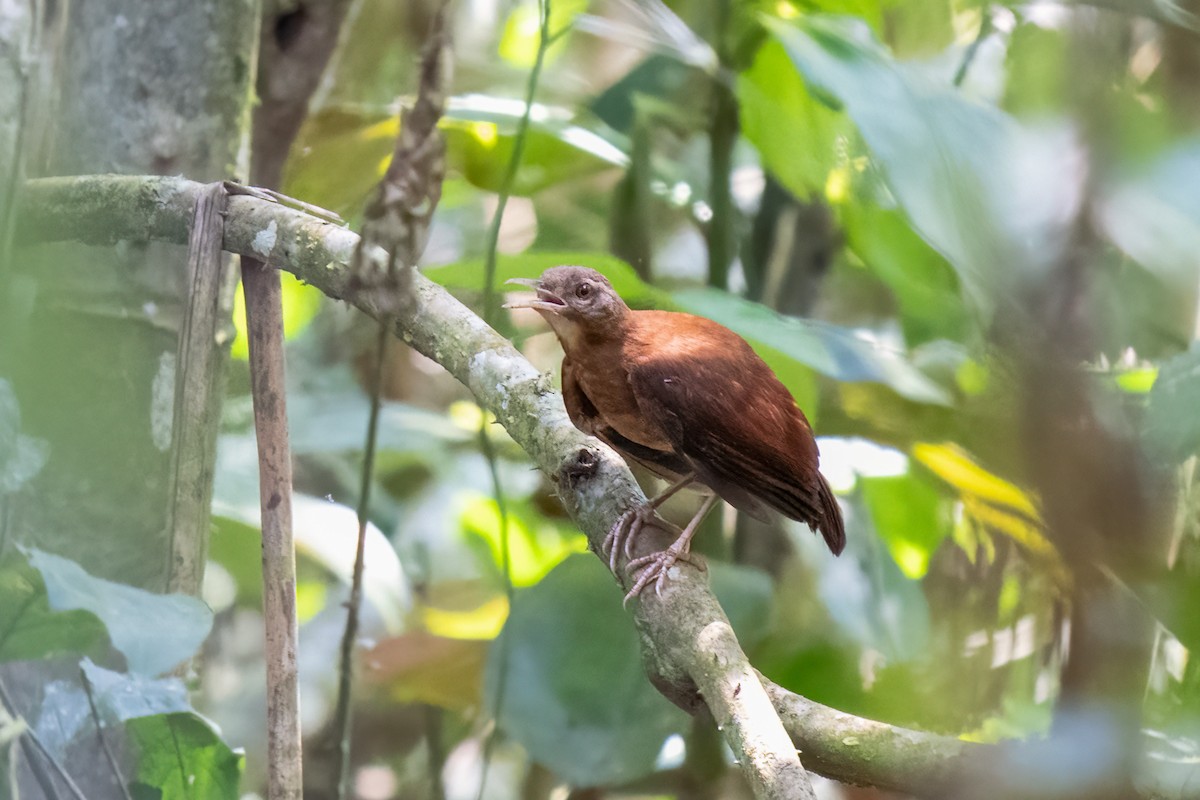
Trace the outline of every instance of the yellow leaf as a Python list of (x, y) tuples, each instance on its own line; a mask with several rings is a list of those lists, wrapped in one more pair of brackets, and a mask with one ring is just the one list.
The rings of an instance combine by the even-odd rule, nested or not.
[(989, 472), (974, 461), (970, 455), (953, 443), (938, 444), (918, 443), (912, 447), (912, 456), (939, 477), (965, 496), (971, 496), (993, 504), (1007, 507), (1027, 516), (1032, 520), (1040, 519), (1039, 512), (1027, 494), (1013, 484)]
[(495, 638), (501, 630), (508, 615), (508, 601), (503, 595), (498, 595), (475, 607), (466, 609), (451, 609), (429, 606), (423, 607), (420, 612), (421, 622), (430, 633), (444, 637), (456, 639), (489, 640)]

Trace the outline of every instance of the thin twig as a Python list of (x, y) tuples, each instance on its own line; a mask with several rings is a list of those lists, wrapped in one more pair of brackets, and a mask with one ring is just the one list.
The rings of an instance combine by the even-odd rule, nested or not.
[[(507, 203), (512, 193), (520, 166), (530, 125), (533, 104), (547, 50), (558, 36), (552, 36), (549, 29), (551, 0), (539, 0), (539, 40), (534, 62), (527, 81), (524, 110), (516, 131), (513, 149), (498, 194), (497, 205), (489, 226), (486, 255), (483, 303), (483, 317), (488, 326), (494, 326), (494, 318), (497, 311), (495, 282), (500, 230)], [(488, 434), (489, 414), (483, 409), (479, 434), (482, 450), (488, 465), (499, 518), (499, 544), (501, 555), (501, 573), (510, 613), (514, 596), (508, 533), (508, 510), (506, 496), (500, 479), (496, 453)], [(508, 671), (508, 638), (501, 636), (498, 642), (498, 675), (495, 701), (490, 715), (495, 722), (485, 736), (482, 751), (482, 764), (476, 798), (482, 800), (502, 710)]]
[(119, 786), (125, 800), (133, 800), (128, 786), (122, 774), (116, 758), (104, 733), (105, 726), (99, 714), (95, 703), (93, 686), (84, 669), (81, 665), (80, 670), (80, 679), (87, 698), (91, 715), (96, 728), (97, 738), (115, 779)]
[(445, 755), (441, 740), (442, 714), (442, 709), (431, 704), (424, 704), (422, 708), (427, 745), (428, 767), (430, 775), (432, 800), (446, 800), (446, 794), (442, 773), (445, 761)]
[(350, 773), (350, 721), (354, 647), (358, 633), (366, 536), (371, 487), (374, 481), (374, 470), (378, 423), (381, 401), (382, 378), (388, 339), (387, 325), (381, 323), (376, 344), (377, 351), (373, 369), (373, 383), (370, 388), (371, 400), (362, 467), (358, 508), (358, 534), (350, 597), (347, 603), (348, 614), (340, 648), (338, 692), (333, 729), (338, 733), (339, 765), (336, 777), (337, 797), (342, 800), (349, 795)]
[(491, 325), (497, 311), (495, 286), (498, 246), (501, 224), (520, 166), (530, 125), (533, 104), (548, 48), (566, 31), (566, 28), (552, 35), (549, 29), (551, 0), (539, 0), (539, 41), (534, 62), (528, 77), (524, 101), (524, 111), (516, 129), (512, 153), (500, 186), (496, 208), (488, 230), (483, 303), (483, 319)]
[(401, 112), (400, 128), (390, 165), (365, 208), (362, 235), (352, 261), (352, 289), (378, 309), (379, 331), (370, 395), (371, 399), (357, 512), (357, 544), (346, 623), (340, 647), (339, 682), (334, 721), (340, 756), (333, 781), (337, 799), (344, 800), (349, 794), (351, 754), (350, 727), (352, 710), (353, 656), (358, 633), (370, 493), (374, 478), (375, 455), (386, 350), (394, 315), (412, 308), (411, 274), (425, 246), (432, 215), (440, 200), (445, 167), (444, 142), (437, 126), (444, 110), (449, 68), (448, 2), (443, 2), (433, 20), (432, 29), (421, 59), (417, 100), (412, 108)]

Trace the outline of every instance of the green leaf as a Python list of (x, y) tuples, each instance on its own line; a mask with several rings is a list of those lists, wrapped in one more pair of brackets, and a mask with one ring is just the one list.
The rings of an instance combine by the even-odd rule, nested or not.
[(950, 532), (950, 519), (947, 508), (940, 495), (927, 481), (916, 475), (911, 473), (901, 476), (875, 477), (860, 476), (859, 480), (866, 506), (869, 511), (876, 530), (887, 546), (893, 559), (907, 578), (920, 579), (926, 574), (930, 559), (937, 548)]
[[(145, 676), (111, 671), (98, 666), (86, 657), (79, 663), (91, 686), (92, 697), (98, 713), (106, 725), (115, 726), (134, 718), (166, 713), (192, 711), (185, 686), (178, 678), (149, 678)], [(71, 745), (90, 735), (94, 736), (94, 722), (90, 703), (79, 678), (72, 675), (70, 679), (49, 681), (43, 688), (41, 702), (37, 712), (35, 730), (43, 744), (58, 758), (69, 758)]]
[(885, 550), (880, 536), (872, 535), (867, 510), (856, 499), (851, 512), (851, 518), (863, 522), (856, 535), (848, 537), (847, 550), (840, 558), (828, 560), (822, 567), (819, 578), (819, 593), (831, 615), (845, 635), (865, 647), (882, 653), (888, 661), (901, 662), (917, 660), (925, 654), (931, 635), (930, 609), (920, 583), (905, 575)]
[(498, 722), (505, 732), (521, 744), (532, 757), (575, 786), (593, 786), (628, 782), (652, 773), (663, 740), (688, 726), (685, 715), (654, 690), (643, 672), (636, 633), (610, 575), (594, 556), (579, 554), (566, 559), (535, 586), (517, 593), (504, 631), (490, 651), (485, 680), (486, 708), (493, 709), (499, 691), (504, 699)]
[(714, 289), (695, 289), (675, 292), (672, 296), (681, 308), (719, 322), (747, 339), (751, 344), (772, 348), (801, 364), (838, 381), (881, 383), (905, 398), (926, 404), (951, 405), (951, 393), (935, 383), (905, 360), (900, 354), (864, 339), (846, 329), (825, 323), (782, 316), (762, 305)]
[[(629, 163), (627, 143), (624, 138), (597, 121), (576, 115), (565, 109), (535, 104), (531, 118), (521, 162), (513, 187), (513, 194), (527, 196), (547, 187), (614, 168), (625, 168)], [(523, 102), (479, 95), (451, 98), (440, 127), (446, 132), (449, 164), (477, 188), (497, 192), (503, 184), (516, 140), (516, 132), (524, 111)]]
[[(370, 409), (369, 397), (356, 388), (345, 391), (315, 393), (305, 392), (288, 397), (288, 413), (291, 424), (291, 448), (296, 454), (353, 453), (361, 452)], [(377, 448), (379, 452), (418, 453), (435, 458), (449, 446), (476, 440), (477, 433), (457, 424), (446, 415), (404, 403), (384, 401), (380, 409)]]
[(906, 342), (911, 347), (936, 339), (963, 340), (967, 330), (968, 314), (962, 299), (958, 281), (952, 268), (939, 253), (917, 235), (898, 212), (863, 203), (851, 202), (839, 206), (839, 214), (848, 248), (861, 258), (869, 270), (887, 285), (896, 298)]
[(777, 42), (767, 42), (759, 51), (751, 68), (738, 76), (736, 90), (742, 134), (759, 150), (764, 166), (788, 189), (799, 198), (823, 194), (830, 171), (838, 164), (838, 145), (850, 127), (844, 116), (833, 111), (809, 94), (800, 75), (792, 68), (786, 52)]
[(74, 562), (36, 549), (27, 553), (31, 565), (42, 574), (50, 609), (58, 611), (80, 610), (91, 612), (103, 622), (114, 646), (123, 653), (131, 671), (153, 676), (165, 672), (196, 653), (212, 627), (212, 613), (202, 601), (186, 595), (159, 595), (137, 588), (93, 577)]
[(842, 107), (854, 122), (915, 229), (957, 269), (962, 286), (978, 310), (989, 316), (998, 292), (1006, 298), (1016, 276), (1054, 263), (1062, 247), (1062, 226), (1076, 204), (1077, 180), (1067, 173), (1070, 161), (1061, 155), (1070, 143), (1065, 131), (1029, 132), (1000, 110), (968, 101), (940, 76), (921, 66), (897, 63), (860, 20), (840, 16), (809, 15), (789, 22), (764, 16), (763, 23), (784, 48), (811, 91)]
[(89, 659), (85, 658), (80, 666), (92, 686), (92, 693), (97, 709), (107, 720), (121, 722), (140, 717), (179, 712), (188, 712), (192, 710), (186, 688), (179, 678), (151, 678), (134, 673), (115, 672), (96, 665)]
[[(293, 494), (295, 544), (299, 569), (324, 580), (330, 575), (346, 585), (350, 583), (357, 545), (357, 516), (354, 509), (332, 501), (301, 494)], [(257, 502), (237, 501), (230, 492), (218, 489), (214, 494), (213, 508), (216, 525), (211, 545), (211, 557), (231, 572), (238, 586), (240, 601), (247, 606), (261, 601), (261, 533), (260, 510)], [(379, 615), (388, 632), (397, 634), (403, 627), (403, 621), (411, 606), (410, 589), (397, 553), (383, 533), (373, 524), (369, 524), (366, 533), (363, 593), (366, 600)], [(324, 590), (303, 580), (297, 589), (306, 588), (310, 591), (308, 611), (313, 614), (323, 606)]]
[(172, 713), (132, 719), (127, 723), (126, 729), (137, 758), (136, 782), (161, 792), (162, 800), (236, 800), (239, 796), (239, 781), (243, 758), (228, 747), (209, 723), (195, 713)]
[(39, 572), (30, 566), (22, 555), (12, 554), (0, 561), (0, 662), (34, 660), (81, 654), (100, 655), (108, 650), (108, 636), (104, 626), (95, 615), (85, 610), (61, 611), (52, 610), (47, 601), (45, 585)]

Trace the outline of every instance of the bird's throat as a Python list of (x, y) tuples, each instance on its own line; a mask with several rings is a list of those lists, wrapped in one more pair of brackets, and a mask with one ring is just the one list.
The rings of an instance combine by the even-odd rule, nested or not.
[(600, 323), (554, 312), (538, 309), (540, 313), (555, 333), (565, 353), (569, 355), (579, 354), (584, 348), (597, 348), (606, 343), (620, 341), (623, 328), (623, 319), (615, 318)]

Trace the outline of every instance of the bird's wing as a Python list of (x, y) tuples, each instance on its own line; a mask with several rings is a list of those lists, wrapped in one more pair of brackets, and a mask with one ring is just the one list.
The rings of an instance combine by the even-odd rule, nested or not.
[(821, 529), (830, 548), (837, 553), (844, 542), (840, 514), (819, 472), (817, 447), (807, 421), (788, 391), (769, 368), (741, 338), (708, 322), (690, 316), (692, 330), (681, 322), (667, 335), (660, 326), (644, 347), (633, 347), (629, 364), (629, 380), (642, 412), (661, 428), (678, 453), (688, 458), (702, 480), (738, 508), (749, 498), (766, 504), (786, 515)]
[(567, 356), (562, 363), (562, 392), (566, 409), (573, 424), (582, 431), (596, 437), (617, 451), (623, 456), (635, 460), (653, 472), (669, 480), (673, 480), (689, 471), (688, 462), (676, 453), (648, 447), (627, 438), (606, 421), (586, 393), (576, 375), (577, 365)]

